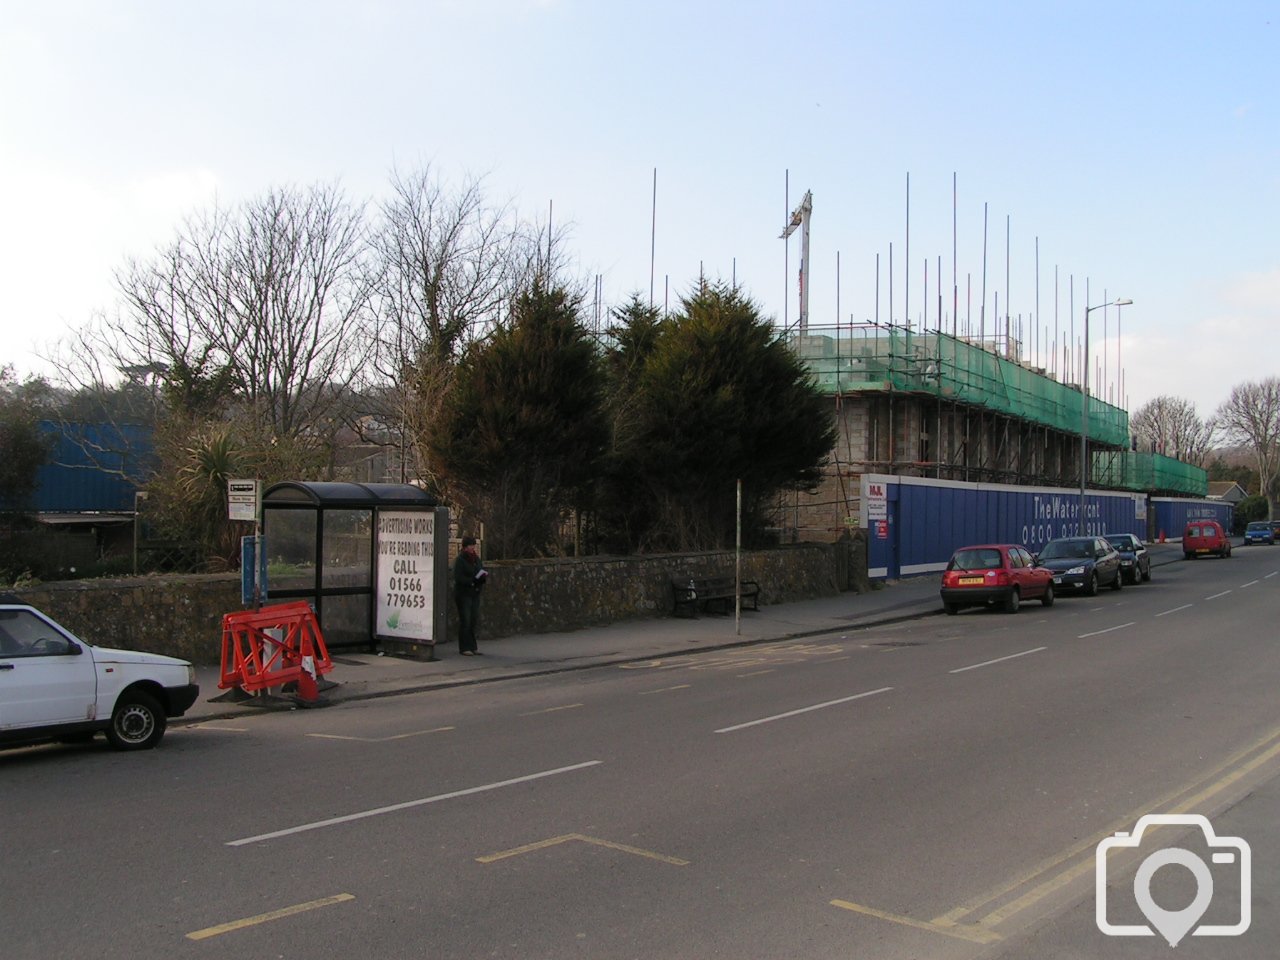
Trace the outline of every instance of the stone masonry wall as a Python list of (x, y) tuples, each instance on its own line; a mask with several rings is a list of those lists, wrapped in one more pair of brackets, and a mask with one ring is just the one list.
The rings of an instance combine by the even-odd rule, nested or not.
[[(480, 624), (481, 640), (517, 634), (563, 631), (626, 620), (671, 615), (671, 577), (733, 576), (734, 554), (728, 551), (690, 554), (635, 557), (595, 557), (486, 564), (492, 575), (484, 591)], [(760, 582), (762, 605), (837, 594), (845, 581), (836, 556), (843, 552), (833, 545), (806, 544), (772, 550), (743, 552), (742, 579)]]
[[(493, 563), (482, 602), (480, 636), (482, 643), (510, 635), (565, 631), (626, 620), (671, 616), (671, 577), (731, 576), (735, 565), (732, 551), (691, 554), (549, 560)], [(239, 575), (169, 576), (48, 583), (13, 591), (83, 638), (98, 644), (173, 655), (208, 665), (220, 662), (222, 614), (241, 609)], [(761, 604), (774, 604), (833, 595), (863, 581), (854, 568), (866, 558), (856, 539), (835, 544), (805, 544), (743, 553), (742, 577), (761, 583)], [(449, 599), (449, 640), (456, 636), (456, 619), (451, 595)]]
[(242, 609), (239, 574), (214, 575), (166, 576), (53, 582), (12, 590), (22, 601), (31, 604), (84, 639), (99, 645), (172, 655), (200, 663), (219, 663), (221, 646), (221, 619), (223, 614)]

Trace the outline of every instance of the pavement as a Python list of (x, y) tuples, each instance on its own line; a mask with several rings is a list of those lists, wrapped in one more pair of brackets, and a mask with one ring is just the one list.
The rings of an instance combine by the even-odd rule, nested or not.
[[(462, 657), (454, 645), (437, 645), (435, 662), (369, 653), (333, 652), (333, 669), (323, 678), (333, 685), (322, 691), (318, 706), (584, 669), (603, 665), (644, 661), (747, 645), (845, 633), (942, 613), (938, 573), (879, 584), (871, 591), (761, 607), (760, 611), (743, 610), (738, 630), (733, 615), (640, 619), (564, 632), (520, 635), (485, 641), (482, 609), (479, 634), (482, 657)], [(176, 725), (250, 715), (272, 709), (300, 709), (303, 705), (288, 697), (258, 696), (239, 702), (223, 699), (227, 692), (219, 689), (220, 669), (216, 666), (195, 667), (202, 696)], [(1149, 545), (1153, 568), (1182, 560), (1181, 545), (1173, 542)]]

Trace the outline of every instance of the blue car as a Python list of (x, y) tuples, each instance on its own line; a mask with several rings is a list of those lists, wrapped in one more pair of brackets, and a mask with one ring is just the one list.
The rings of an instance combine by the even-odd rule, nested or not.
[(1268, 521), (1256, 521), (1248, 523), (1244, 535), (1244, 545), (1260, 544), (1275, 545), (1275, 533), (1272, 523)]
[(1039, 565), (1052, 571), (1055, 593), (1060, 596), (1070, 593), (1083, 593), (1089, 596), (1096, 596), (1100, 585), (1109, 585), (1112, 590), (1121, 590), (1124, 584), (1120, 553), (1103, 537), (1071, 537), (1053, 540), (1046, 544), (1036, 559)]
[(1132, 534), (1108, 534), (1105, 539), (1120, 553), (1122, 575), (1125, 581), (1131, 585), (1150, 581), (1150, 554), (1140, 539)]

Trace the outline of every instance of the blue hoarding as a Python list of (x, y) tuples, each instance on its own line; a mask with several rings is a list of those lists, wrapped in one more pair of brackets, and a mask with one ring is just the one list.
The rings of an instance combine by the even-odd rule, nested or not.
[[(1051, 539), (1079, 534), (1131, 533), (1148, 538), (1147, 501), (1143, 494), (1093, 490), (1086, 492), (1084, 521), (1081, 529), (1079, 490), (961, 482), (883, 475), (864, 475), (862, 482), (863, 515), (869, 534), (869, 573), (872, 578), (893, 578), (942, 570), (955, 548), (971, 544), (1000, 542), (1018, 543), (1035, 552)], [(1212, 504), (1208, 501), (1181, 501), (1186, 503)]]
[(1191, 521), (1209, 519), (1216, 520), (1223, 525), (1225, 532), (1231, 534), (1234, 506), (1228, 502), (1185, 498), (1152, 498), (1152, 506), (1155, 517), (1154, 536), (1159, 540), (1162, 536), (1171, 539), (1181, 538), (1186, 524)]

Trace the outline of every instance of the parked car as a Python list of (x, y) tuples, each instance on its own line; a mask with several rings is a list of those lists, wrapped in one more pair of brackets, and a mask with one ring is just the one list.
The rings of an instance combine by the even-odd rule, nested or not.
[(1123, 588), (1121, 557), (1117, 550), (1103, 537), (1070, 537), (1049, 541), (1036, 557), (1040, 564), (1052, 572), (1054, 586), (1058, 593), (1069, 592), (1082, 592), (1089, 596), (1096, 596), (1101, 585), (1109, 585), (1114, 591)]
[(1141, 539), (1134, 534), (1108, 534), (1105, 539), (1115, 548), (1120, 555), (1122, 575), (1127, 583), (1134, 584), (1150, 581), (1150, 554)]
[(1260, 544), (1275, 545), (1275, 531), (1270, 521), (1255, 521), (1248, 523), (1244, 533), (1243, 545)]
[(152, 749), (162, 738), (169, 718), (181, 716), (195, 701), (199, 692), (191, 662), (155, 654), (98, 647), (85, 642), (31, 606), (9, 596), (0, 596), (0, 745), (6, 746), (51, 741), (88, 741), (101, 730), (114, 748), (125, 750)]
[(1022, 546), (1013, 544), (989, 544), (963, 547), (955, 551), (942, 577), (940, 592), (945, 613), (953, 615), (966, 606), (1001, 605), (1008, 613), (1017, 613), (1022, 600), (1039, 599), (1044, 606), (1052, 606), (1055, 596), (1052, 574), (1036, 565), (1033, 556)]
[(1193, 559), (1199, 556), (1212, 554), (1224, 558), (1231, 557), (1231, 542), (1220, 523), (1210, 520), (1202, 520), (1189, 522), (1185, 527), (1182, 540), (1185, 559)]
[(1280, 519), (1270, 520), (1269, 522), (1272, 528), (1274, 538), (1280, 543)]

